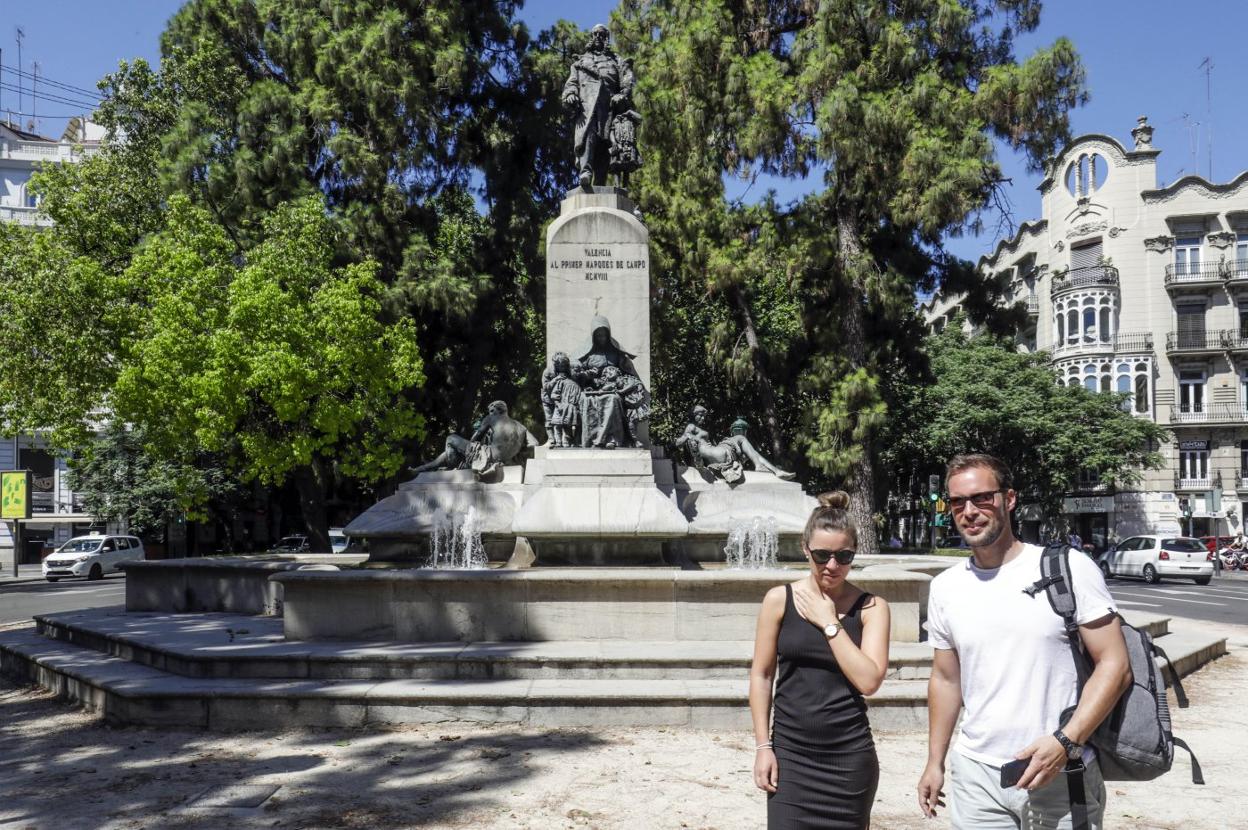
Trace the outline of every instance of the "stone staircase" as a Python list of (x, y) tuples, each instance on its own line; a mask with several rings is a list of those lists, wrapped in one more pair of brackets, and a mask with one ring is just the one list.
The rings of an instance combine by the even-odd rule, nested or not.
[[(36, 627), (0, 632), (0, 672), (16, 681), (36, 683), (124, 724), (193, 726), (220, 730), (324, 726), (362, 727), (444, 722), (505, 722), (544, 727), (671, 725), (713, 729), (749, 729), (747, 674), (753, 643), (742, 641), (643, 642), (626, 640), (448, 643), (297, 642), (284, 640), (281, 618), (230, 614), (130, 613), (101, 609), (36, 617)], [(873, 728), (882, 731), (921, 729), (926, 725), (926, 679), (930, 673), (931, 649), (926, 643), (892, 643), (886, 683), (868, 700)], [(1225, 640), (1170, 629), (1170, 618), (1132, 613), (1128, 619), (1152, 632), (1183, 675), (1226, 652)]]

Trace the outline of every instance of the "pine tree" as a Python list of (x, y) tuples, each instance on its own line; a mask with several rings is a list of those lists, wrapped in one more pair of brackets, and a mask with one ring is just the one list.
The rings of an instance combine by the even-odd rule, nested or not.
[[(794, 400), (802, 413), (797, 438), (812, 469), (847, 485), (858, 526), (874, 527), (877, 443), (888, 416), (888, 378), (916, 345), (915, 292), (934, 288), (948, 272), (965, 270), (943, 248), (942, 240), (973, 225), (1001, 182), (993, 139), (1001, 139), (1038, 167), (1068, 133), (1067, 111), (1083, 99), (1083, 72), (1072, 45), (1063, 38), (1019, 63), (1014, 56), (1014, 37), (1037, 28), (1040, 4), (1034, 0), (921, 0), (889, 4), (866, 0), (710, 0), (694, 4), (665, 0), (624, 0), (615, 18), (621, 50), (636, 60), (647, 160), (638, 189), (659, 248), (654, 258), (730, 306), (749, 307), (769, 273), (784, 273), (800, 311), (801, 337), (782, 342), (785, 354), (769, 354), (741, 312), (735, 321), (755, 351), (755, 398), (763, 403), (781, 396)], [(781, 213), (748, 210), (727, 199), (724, 181), (762, 173), (805, 181), (813, 190)], [(863, 552), (876, 550), (875, 534), (863, 533)]]

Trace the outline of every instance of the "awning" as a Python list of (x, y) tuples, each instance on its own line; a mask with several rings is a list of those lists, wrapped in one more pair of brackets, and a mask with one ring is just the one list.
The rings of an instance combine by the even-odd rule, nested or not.
[[(21, 520), (26, 527), (45, 524), (88, 524), (92, 523), (105, 524), (104, 521), (87, 514), (50, 514), (35, 514), (29, 519)], [(6, 520), (7, 524), (13, 520)]]

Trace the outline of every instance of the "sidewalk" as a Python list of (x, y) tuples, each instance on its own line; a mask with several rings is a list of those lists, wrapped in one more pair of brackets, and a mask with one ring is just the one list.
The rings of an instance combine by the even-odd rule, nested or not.
[(4, 564), (3, 568), (0, 568), (0, 586), (30, 582), (43, 580), (42, 571), (42, 566), (38, 564), (23, 564), (19, 565), (18, 577), (14, 577), (11, 562)]
[[(114, 728), (43, 693), (0, 684), (0, 769), (7, 795), (0, 803), (0, 829), (60, 830), (65, 827), (138, 830), (209, 828), (550, 828), (751, 830), (765, 825), (765, 799), (751, 784), (753, 741), (749, 733), (666, 728), (571, 730), (445, 724), (398, 730), (301, 730), (223, 734), (177, 729)], [(1192, 786), (1186, 753), (1180, 753), (1172, 773), (1150, 783), (1110, 783), (1105, 830), (1223, 830), (1248, 813), (1248, 795), (1240, 785), (1244, 758), (1248, 756), (1248, 711), (1241, 699), (1248, 682), (1248, 627), (1184, 622), (1185, 627), (1204, 627), (1229, 637), (1230, 654), (1184, 680), (1193, 707), (1173, 710), (1176, 734), (1190, 742), (1200, 759), (1208, 786)], [(936, 830), (949, 827), (947, 812), (932, 822), (919, 816), (913, 791), (927, 752), (923, 732), (876, 734), (883, 769), (872, 825), (889, 830)]]

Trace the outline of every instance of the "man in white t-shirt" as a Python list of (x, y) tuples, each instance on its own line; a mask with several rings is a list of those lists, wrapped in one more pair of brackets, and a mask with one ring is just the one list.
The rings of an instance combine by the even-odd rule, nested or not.
[[(973, 553), (970, 559), (935, 576), (930, 587), (927, 628), (935, 652), (929, 686), (929, 750), (927, 764), (918, 785), (919, 807), (930, 817), (944, 802), (945, 759), (960, 711), (964, 709), (959, 738), (951, 754), (950, 808), (953, 827), (962, 830), (986, 830), (1040, 827), (1061, 830), (1072, 826), (1069, 790), (1064, 770), (1069, 759), (1082, 758), (1086, 766), (1083, 780), (1090, 828), (1101, 829), (1106, 791), (1093, 751), (1084, 745), (1131, 682), (1129, 660), (1114, 602), (1096, 565), (1086, 556), (1069, 557), (1081, 637), (1094, 668), (1080, 696), (1074, 660), (1061, 617), (1054, 612), (1043, 589), (1032, 596), (1022, 590), (1040, 579), (1041, 547), (1025, 544), (1014, 537), (1009, 516), (1017, 501), (1009, 469), (992, 455), (958, 455), (947, 464), (946, 485), (956, 526)], [(1002, 766), (1020, 758), (1028, 761), (1015, 786), (1002, 786)], [(1079, 702), (1064, 726), (1060, 716)]]

